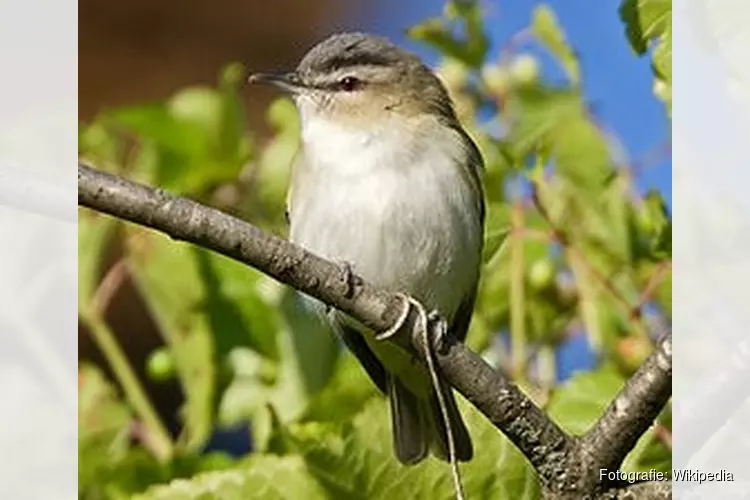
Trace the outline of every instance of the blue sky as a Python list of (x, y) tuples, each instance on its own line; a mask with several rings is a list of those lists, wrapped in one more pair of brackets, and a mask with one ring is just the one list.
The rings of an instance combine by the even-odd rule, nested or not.
[[(617, 11), (619, 2), (594, 0), (572, 2), (560, 0), (546, 2), (556, 13), (570, 42), (580, 55), (584, 77), (585, 93), (600, 120), (619, 139), (630, 161), (639, 162), (670, 141), (670, 126), (663, 104), (655, 98), (652, 92), (653, 78), (648, 59), (636, 57), (628, 43)], [(415, 51), (432, 63), (437, 61), (436, 53), (420, 44), (413, 43), (404, 36), (404, 29), (428, 17), (440, 15), (444, 4), (443, 0), (409, 0), (398, 2), (381, 2), (381, 7), (368, 11), (364, 19), (352, 20), (361, 28), (387, 36), (394, 41)], [(510, 36), (528, 26), (533, 8), (542, 2), (523, 0), (493, 0), (483, 2), (489, 15), (487, 22), (495, 53)], [(662, 155), (658, 163), (650, 162), (637, 178), (637, 185), (642, 190), (655, 188), (661, 191), (671, 207), (671, 154)], [(544, 73), (555, 78), (556, 68), (543, 57)]]

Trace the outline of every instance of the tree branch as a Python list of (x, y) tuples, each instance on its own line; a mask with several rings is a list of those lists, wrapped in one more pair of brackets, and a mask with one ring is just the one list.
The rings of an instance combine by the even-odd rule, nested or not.
[(625, 486), (607, 491), (599, 497), (599, 500), (672, 500), (672, 489), (670, 481), (652, 481), (650, 482), (643, 482), (625, 485)]
[[(175, 239), (190, 242), (217, 252), (258, 269), (266, 274), (351, 316), (375, 332), (383, 332), (396, 323), (405, 307), (397, 295), (377, 289), (357, 276), (352, 276), (344, 269), (277, 236), (269, 234), (237, 218), (184, 198), (168, 194), (161, 190), (139, 184), (78, 164), (79, 205), (163, 232)], [(517, 446), (537, 471), (546, 490), (566, 494), (571, 498), (583, 498), (580, 486), (586, 484), (592, 494), (602, 493), (613, 486), (601, 484), (593, 486), (585, 479), (594, 475), (580, 458), (578, 441), (563, 431), (539, 408), (511, 382), (450, 335), (443, 348), (434, 354), (441, 376), (465, 397)], [(420, 356), (424, 356), (419, 336), (415, 334), (416, 315), (412, 314), (408, 321), (412, 334), (410, 338), (399, 336), (393, 340), (401, 343), (409, 342)], [(621, 426), (619, 411), (610, 416), (605, 415), (604, 431)], [(587, 449), (592, 456), (596, 456), (598, 445), (611, 446), (611, 440), (592, 439)], [(648, 385), (638, 382), (630, 397), (640, 397)], [(646, 401), (662, 400), (645, 394)], [(626, 445), (617, 445), (617, 451)]]
[(614, 470), (618, 468), (626, 456), (633, 448), (639, 439), (651, 426), (671, 396), (672, 376), (672, 335), (671, 329), (663, 336), (654, 352), (650, 355), (639, 369), (628, 381), (594, 426), (581, 441), (581, 449), (588, 462), (589, 470), (596, 471), (601, 469)]

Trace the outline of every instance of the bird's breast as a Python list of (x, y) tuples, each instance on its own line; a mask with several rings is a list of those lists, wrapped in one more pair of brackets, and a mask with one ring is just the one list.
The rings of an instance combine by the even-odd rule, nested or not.
[(328, 124), (303, 124), (303, 153), (294, 175), (290, 195), (291, 240), (324, 257), (351, 264), (355, 272), (377, 286), (410, 294), (450, 318), (476, 281), (482, 233), (473, 192), (461, 170), (470, 166), (459, 164), (464, 160), (462, 146), (453, 135), (408, 134), (394, 126), (362, 131), (347, 130)]

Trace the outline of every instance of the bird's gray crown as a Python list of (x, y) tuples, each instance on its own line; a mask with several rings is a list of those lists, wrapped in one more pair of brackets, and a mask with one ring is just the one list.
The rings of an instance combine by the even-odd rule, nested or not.
[(408, 64), (422, 64), (417, 57), (403, 50), (385, 38), (357, 32), (333, 35), (314, 46), (303, 58), (299, 64), (297, 70), (299, 74), (325, 74), (350, 67), (365, 66), (376, 66), (391, 67)]

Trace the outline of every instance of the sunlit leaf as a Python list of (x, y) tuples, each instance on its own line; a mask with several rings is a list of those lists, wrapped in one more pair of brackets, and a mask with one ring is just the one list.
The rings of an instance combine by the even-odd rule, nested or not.
[(511, 229), (510, 222), (510, 210), (507, 204), (497, 203), (487, 206), (487, 218), (485, 222), (485, 239), (483, 252), (483, 260), (485, 263), (497, 257), (498, 252), (503, 252)]
[(364, 405), (372, 398), (380, 394), (376, 386), (371, 381), (363, 368), (352, 354), (348, 352), (340, 356), (336, 364), (334, 373), (326, 386), (315, 398), (306, 410), (303, 420), (308, 421), (344, 422), (349, 420), (363, 409)]
[(652, 63), (657, 79), (664, 88), (656, 94), (665, 101), (671, 114), (672, 58), (672, 0), (623, 0), (620, 7), (620, 17), (625, 24), (627, 36), (633, 48), (637, 54), (642, 55), (654, 44)]
[(101, 121), (95, 121), (88, 124), (79, 124), (78, 135), (78, 151), (79, 157), (95, 162), (97, 168), (107, 171), (116, 171), (123, 167), (119, 163), (125, 149), (122, 139), (109, 127)]
[(241, 169), (250, 157), (251, 145), (245, 131), (244, 113), (238, 92), (242, 79), (242, 67), (230, 64), (223, 72), (218, 89), (206, 86), (195, 86), (182, 89), (165, 102), (113, 110), (105, 116), (106, 121), (117, 125), (135, 136), (138, 141), (139, 174), (146, 176), (148, 181), (175, 192), (196, 195), (220, 183), (235, 180)]
[[(463, 62), (474, 69), (480, 67), (489, 49), (489, 40), (484, 30), (480, 2), (465, 0), (449, 0), (445, 7), (444, 18), (432, 18), (410, 28), (408, 33), (411, 38), (429, 45), (446, 55)], [(460, 26), (463, 36), (458, 36), (456, 26)]]
[(552, 10), (548, 5), (543, 4), (538, 6), (534, 9), (531, 27), (533, 33), (548, 50), (558, 59), (565, 70), (571, 83), (576, 87), (580, 81), (580, 68), (578, 59), (574, 51), (567, 42), (565, 35), (558, 23), (556, 16)]
[(300, 498), (306, 500), (327, 499), (324, 489), (315, 481), (300, 458), (292, 456), (282, 457), (257, 455), (250, 459), (246, 464), (233, 469), (198, 475), (189, 480), (175, 480), (168, 485), (155, 487), (133, 498), (139, 500), (208, 500), (212, 499), (231, 500), (246, 500), (252, 498), (261, 498), (265, 500), (287, 500)]
[(286, 424), (302, 417), (311, 403), (330, 381), (340, 349), (327, 325), (321, 322), (319, 318), (300, 307), (296, 293), (285, 289), (279, 289), (278, 305), (280, 320), (276, 338), (279, 354), (277, 362), (272, 366), (266, 360), (246, 351), (236, 350), (232, 353), (231, 361), (234, 366), (234, 378), (223, 396), (220, 407), (220, 419), (228, 423), (244, 420), (252, 421), (255, 446), (259, 449), (264, 449), (270, 436), (272, 417)]
[(186, 398), (183, 416), (185, 423), (185, 445), (192, 450), (200, 448), (209, 436), (212, 430), (217, 384), (217, 368), (223, 349), (232, 344), (250, 345), (252, 337), (248, 330), (239, 305), (227, 299), (215, 289), (219, 286), (216, 276), (210, 269), (211, 259), (215, 258), (206, 251), (184, 245), (176, 245), (163, 237), (137, 233), (129, 239), (129, 262), (139, 290), (174, 356)]
[[(403, 467), (393, 456), (390, 419), (383, 400), (374, 400), (349, 424), (335, 426), (316, 423), (302, 425), (292, 429), (292, 436), (311, 471), (326, 488), (331, 498), (342, 500), (355, 497), (373, 499), (407, 498), (424, 499), (455, 499), (449, 468), (445, 463), (432, 459), (411, 467)], [(539, 499), (540, 495), (538, 480), (523, 457), (485, 418), (469, 407), (462, 405), (465, 418), (475, 444), (475, 457), (461, 468), (467, 498), (481, 499), (512, 498), (522, 500)]]
[(264, 146), (259, 156), (259, 160), (254, 167), (257, 178), (257, 197), (264, 203), (263, 207), (279, 220), (284, 212), (286, 204), (286, 194), (289, 183), (293, 162), (298, 152), (299, 146), (299, 120), (295, 105), (288, 99), (278, 99), (272, 103), (267, 112), (268, 121), (277, 133)]
[(583, 435), (601, 415), (617, 393), (622, 387), (625, 381), (619, 371), (613, 367), (604, 367), (592, 372), (577, 374), (571, 379), (555, 390), (550, 397), (547, 407), (547, 411), (552, 418), (567, 431), (575, 435)]

